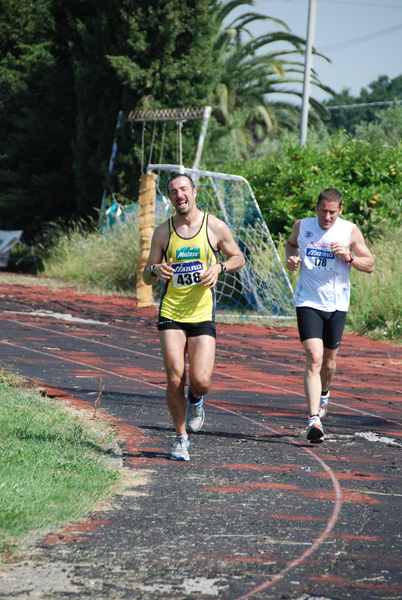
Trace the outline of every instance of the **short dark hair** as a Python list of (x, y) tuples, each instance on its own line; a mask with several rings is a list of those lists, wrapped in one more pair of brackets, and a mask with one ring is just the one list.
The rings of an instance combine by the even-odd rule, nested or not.
[(167, 183), (167, 187), (168, 195), (170, 192), (169, 187), (171, 182), (177, 178), (181, 177), (185, 177), (189, 180), (191, 187), (192, 191), (195, 187), (195, 185), (191, 177), (191, 176), (188, 175), (184, 173), (174, 173), (169, 179)]
[(326, 200), (332, 202), (338, 202), (338, 205), (340, 208), (343, 204), (343, 199), (341, 194), (337, 189), (333, 188), (329, 188), (324, 190), (320, 193), (320, 194), (317, 201), (317, 206), (319, 206), (322, 201)]

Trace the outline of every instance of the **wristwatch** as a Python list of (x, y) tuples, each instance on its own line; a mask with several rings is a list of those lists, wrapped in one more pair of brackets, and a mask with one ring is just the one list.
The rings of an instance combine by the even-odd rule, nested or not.
[(225, 264), (224, 266), (224, 264), (220, 262), (219, 264), (221, 267), (221, 274), (222, 274), (226, 273), (227, 269)]
[(349, 252), (349, 258), (348, 262), (347, 260), (348, 264), (353, 262), (355, 257), (353, 256), (352, 252)]
[(151, 276), (157, 277), (157, 276), (154, 271), (156, 266), (156, 264), (152, 264), (149, 268), (149, 272)]

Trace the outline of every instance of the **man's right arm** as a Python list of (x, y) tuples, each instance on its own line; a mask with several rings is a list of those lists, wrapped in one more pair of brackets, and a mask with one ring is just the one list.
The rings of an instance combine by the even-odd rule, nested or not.
[(297, 269), (298, 265), (301, 260), (299, 257), (299, 249), (297, 240), (298, 238), (300, 226), (300, 219), (294, 225), (291, 233), (285, 245), (286, 259), (286, 268), (290, 271), (294, 271)]
[[(170, 265), (172, 261), (171, 259), (166, 263), (162, 263), (164, 253), (164, 249), (167, 245), (169, 232), (167, 221), (155, 229), (152, 239), (149, 256), (143, 272), (143, 282), (149, 285), (155, 284), (158, 279), (164, 282), (170, 279), (174, 272)], [(153, 265), (153, 274), (151, 274), (150, 269), (151, 265)]]

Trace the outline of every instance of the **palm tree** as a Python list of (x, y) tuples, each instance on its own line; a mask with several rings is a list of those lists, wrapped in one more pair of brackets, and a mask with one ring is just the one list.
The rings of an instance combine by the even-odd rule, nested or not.
[[(215, 91), (214, 108), (214, 116), (220, 124), (230, 128), (236, 147), (250, 147), (274, 133), (274, 128), (295, 128), (299, 110), (293, 103), (275, 99), (278, 94), (301, 97), (301, 93), (294, 85), (302, 82), (304, 71), (304, 56), (305, 40), (291, 33), (287, 25), (279, 19), (248, 12), (226, 24), (226, 19), (234, 9), (242, 5), (253, 6), (253, 0), (224, 0), (219, 3), (216, 17), (218, 32), (215, 43), (215, 49), (218, 53), (221, 65), (220, 79)], [(283, 31), (269, 32), (255, 39), (248, 29), (249, 24), (257, 20), (267, 20), (282, 27)], [(325, 106), (313, 99), (309, 100), (319, 115), (323, 116), (328, 114)], [(319, 81), (317, 74), (312, 73), (312, 83), (330, 93), (334, 93)], [(257, 53), (267, 47), (272, 48), (269, 52)], [(246, 34), (248, 39), (244, 41)]]

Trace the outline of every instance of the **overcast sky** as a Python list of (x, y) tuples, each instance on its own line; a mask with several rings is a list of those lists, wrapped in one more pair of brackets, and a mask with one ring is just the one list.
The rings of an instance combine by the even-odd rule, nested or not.
[[(314, 46), (330, 59), (331, 63), (315, 56), (313, 60), (313, 66), (322, 82), (339, 93), (346, 86), (354, 96), (359, 95), (361, 89), (382, 75), (386, 75), (391, 79), (402, 74), (402, 0), (317, 0), (315, 34)], [(254, 8), (243, 7), (237, 13), (254, 12), (282, 19), (290, 28), (292, 32), (306, 39), (307, 35), (309, 0), (255, 0)], [(254, 36), (261, 35), (266, 31), (278, 31), (278, 26), (263, 21), (250, 27)], [(328, 95), (314, 87), (311, 93), (318, 100), (328, 99)]]

